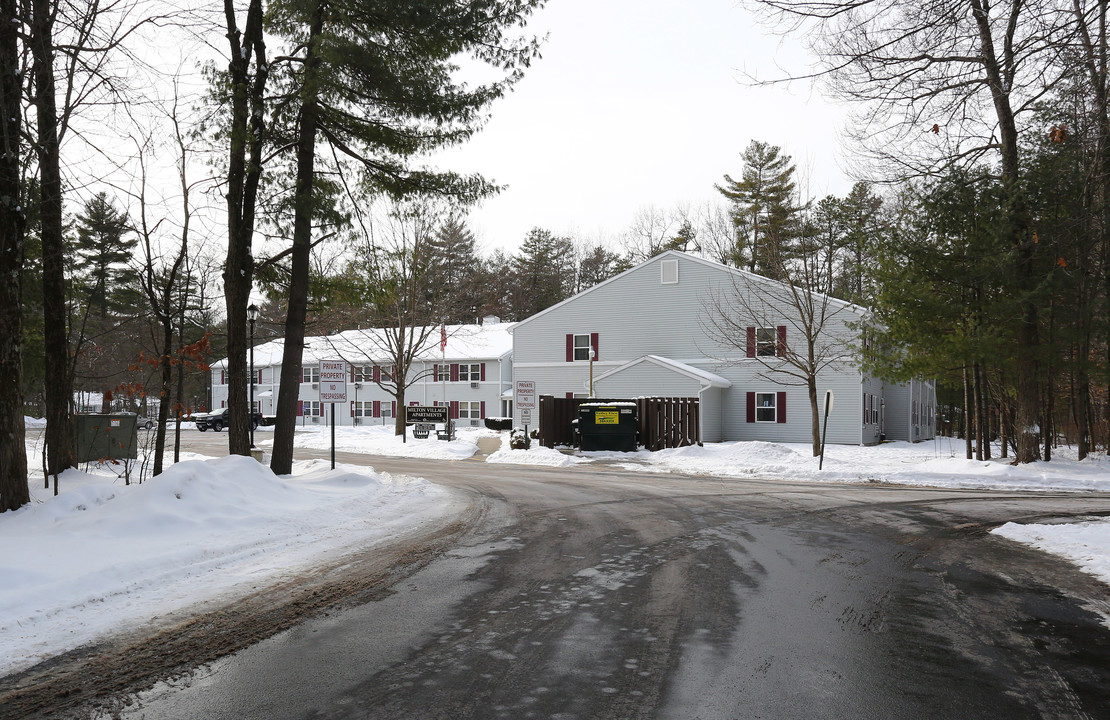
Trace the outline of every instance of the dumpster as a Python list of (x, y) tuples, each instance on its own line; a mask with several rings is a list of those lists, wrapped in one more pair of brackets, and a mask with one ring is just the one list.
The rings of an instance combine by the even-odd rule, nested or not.
[(577, 426), (581, 451), (594, 451), (603, 450), (631, 452), (636, 450), (638, 425), (635, 402), (592, 403), (588, 402), (579, 405)]
[(74, 419), (78, 462), (93, 462), (105, 459), (137, 459), (137, 415), (130, 413), (117, 413), (115, 414), (75, 414)]

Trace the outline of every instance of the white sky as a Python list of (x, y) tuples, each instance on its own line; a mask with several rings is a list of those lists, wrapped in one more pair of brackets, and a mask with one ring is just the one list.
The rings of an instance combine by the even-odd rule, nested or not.
[(713, 187), (726, 173), (738, 177), (742, 168), (739, 155), (753, 138), (780, 146), (796, 160), (800, 183), (810, 196), (844, 195), (851, 186), (845, 174), (837, 134), (843, 113), (806, 84), (755, 89), (740, 82), (743, 69), (763, 77), (781, 76), (778, 66), (803, 71), (808, 60), (798, 44), (776, 38), (731, 0), (699, 0), (689, 3), (666, 0), (552, 0), (528, 25), (536, 35), (550, 34), (542, 54), (511, 94), (493, 106), (492, 118), (484, 131), (466, 145), (437, 156), (441, 167), (481, 174), (509, 188), (477, 209), (470, 218), (482, 248), (516, 249), (532, 226), (587, 239), (614, 240), (629, 227), (638, 211), (650, 205), (665, 210), (723, 200)]

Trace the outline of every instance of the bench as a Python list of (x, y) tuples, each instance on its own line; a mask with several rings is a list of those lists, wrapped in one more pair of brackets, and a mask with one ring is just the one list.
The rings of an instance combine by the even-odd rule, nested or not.
[(455, 439), (454, 425), (453, 421), (449, 421), (442, 429), (437, 428), (436, 433), (437, 439), (442, 440), (451, 441)]

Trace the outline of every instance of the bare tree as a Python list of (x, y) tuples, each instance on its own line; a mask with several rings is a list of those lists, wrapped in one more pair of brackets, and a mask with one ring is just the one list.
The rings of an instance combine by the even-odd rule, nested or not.
[(761, 365), (760, 377), (784, 385), (804, 386), (807, 390), (811, 414), (811, 437), (814, 457), (820, 454), (820, 430), (817, 382), (823, 372), (851, 364), (856, 358), (856, 341), (846, 323), (857, 318), (850, 310), (854, 306), (816, 291), (823, 277), (819, 252), (792, 253), (788, 262), (781, 253), (771, 250), (777, 245), (769, 243), (765, 246), (766, 258), (777, 265), (780, 282), (739, 270), (730, 288), (712, 292), (705, 315), (699, 320), (705, 333), (715, 341), (741, 351), (748, 361), (753, 360)]

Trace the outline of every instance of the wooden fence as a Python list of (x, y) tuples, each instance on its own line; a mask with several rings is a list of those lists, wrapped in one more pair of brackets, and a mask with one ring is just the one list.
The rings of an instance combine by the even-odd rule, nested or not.
[(579, 407), (586, 403), (635, 402), (637, 407), (638, 431), (637, 443), (651, 451), (700, 444), (700, 407), (698, 398), (659, 397), (628, 399), (598, 398), (559, 398), (547, 395), (539, 397), (539, 442), (549, 448), (557, 446), (573, 446), (577, 444), (573, 421), (578, 418)]

